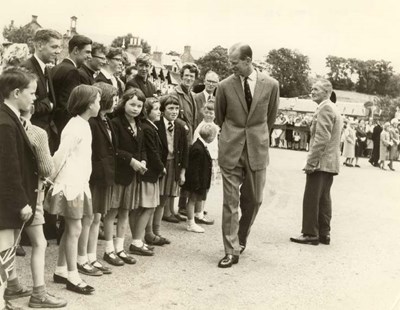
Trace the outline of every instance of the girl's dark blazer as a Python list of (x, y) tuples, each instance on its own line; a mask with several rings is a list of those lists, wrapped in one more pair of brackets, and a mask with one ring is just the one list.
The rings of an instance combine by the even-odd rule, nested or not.
[(126, 186), (132, 182), (135, 173), (136, 173), (130, 165), (131, 159), (134, 158), (139, 161), (143, 160), (147, 161), (143, 138), (143, 131), (141, 127), (140, 120), (136, 119), (137, 131), (136, 137), (133, 135), (130, 124), (123, 113), (113, 118), (111, 122), (116, 136), (116, 158), (115, 181), (118, 184)]
[[(186, 132), (184, 128), (180, 123), (174, 122), (174, 161), (175, 175), (176, 181), (178, 181), (180, 172), (182, 168), (187, 168), (188, 164), (188, 144)], [(162, 161), (164, 165), (166, 165), (168, 153), (168, 148), (167, 135), (165, 125), (163, 118), (161, 120), (156, 122), (159, 131), (158, 131), (162, 145)]]
[(142, 128), (144, 135), (144, 141), (147, 157), (147, 171), (141, 178), (142, 181), (153, 183), (157, 182), (162, 173), (164, 166), (161, 157), (161, 151), (162, 145), (158, 134), (158, 130), (149, 121), (145, 120), (142, 123)]
[(111, 139), (106, 126), (100, 115), (98, 117), (88, 119), (92, 134), (92, 171), (90, 179), (90, 185), (110, 186), (114, 184), (115, 177), (116, 155), (116, 136), (110, 120), (106, 117), (108, 123), (111, 131)]
[(200, 195), (205, 195), (210, 187), (211, 180), (212, 166), (212, 160), (208, 151), (203, 144), (198, 138), (190, 148), (189, 153), (189, 165), (186, 171), (185, 176), (186, 180), (182, 188), (190, 192), (194, 192)]

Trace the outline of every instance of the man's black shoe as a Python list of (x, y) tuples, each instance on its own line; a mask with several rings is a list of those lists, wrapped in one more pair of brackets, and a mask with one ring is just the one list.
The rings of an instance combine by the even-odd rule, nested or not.
[(239, 260), (239, 255), (236, 255), (226, 254), (224, 258), (223, 258), (219, 261), (218, 266), (220, 268), (228, 268), (232, 266), (233, 264), (237, 264)]
[(330, 244), (330, 235), (322, 235), (320, 236), (319, 237), (319, 242), (323, 244), (328, 245)]
[(304, 234), (298, 237), (294, 238), (295, 237), (290, 238), (290, 241), (297, 243), (304, 244), (318, 245), (319, 243), (319, 238), (315, 236), (304, 235)]

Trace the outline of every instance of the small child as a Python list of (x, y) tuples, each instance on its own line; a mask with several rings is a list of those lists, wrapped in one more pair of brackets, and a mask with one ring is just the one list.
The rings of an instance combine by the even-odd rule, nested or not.
[[(215, 104), (215, 99), (210, 99), (203, 108), (203, 120), (197, 127), (194, 134), (193, 144), (199, 136), (199, 132), (204, 124), (210, 124), (214, 126), (218, 134), (220, 130), (219, 126), (214, 123), (215, 115), (215, 110), (214, 112)], [(211, 181), (214, 185), (220, 177), (220, 171), (218, 163), (218, 140), (216, 137), (207, 147), (211, 157), (212, 161), (212, 176)], [(214, 220), (208, 219), (205, 215), (206, 213), (204, 205), (205, 201), (196, 203), (195, 212), (195, 222), (199, 224), (203, 224), (210, 225), (214, 224)]]
[(189, 199), (186, 207), (187, 215), (187, 230), (192, 232), (203, 233), (204, 229), (195, 223), (194, 212), (196, 202), (204, 202), (206, 199), (208, 190), (209, 190), (211, 182), (212, 166), (212, 160), (206, 146), (215, 139), (217, 132), (216, 127), (211, 124), (205, 124), (199, 131), (200, 136), (190, 148), (189, 153), (189, 165), (186, 171), (186, 180), (182, 188)]

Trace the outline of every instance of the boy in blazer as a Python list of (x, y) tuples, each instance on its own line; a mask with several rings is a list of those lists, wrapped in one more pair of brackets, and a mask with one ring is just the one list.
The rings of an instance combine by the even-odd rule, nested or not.
[[(37, 84), (35, 76), (27, 71), (19, 68), (8, 68), (0, 76), (0, 96), (3, 101), (0, 105), (0, 252), (14, 246), (14, 232), (22, 227), (24, 221), (28, 226), (32, 221), (36, 206), (38, 181), (38, 170), (36, 157), (23, 125), (21, 117), (21, 111), (28, 112), (32, 107), (34, 101)], [(4, 299), (8, 300), (31, 295), (32, 291), (20, 285), (15, 268), (9, 273), (7, 288), (4, 293)], [(0, 289), (0, 296), (3, 297), (3, 289)]]

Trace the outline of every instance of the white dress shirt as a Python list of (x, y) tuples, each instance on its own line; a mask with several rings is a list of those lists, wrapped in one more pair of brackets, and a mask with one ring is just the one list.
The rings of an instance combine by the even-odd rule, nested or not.
[[(248, 76), (248, 81), (250, 89), (253, 98), (254, 96), (254, 92), (257, 79), (257, 71), (253, 69), (252, 73)], [(244, 91), (244, 76), (240, 76), (241, 81), (243, 89)]]

